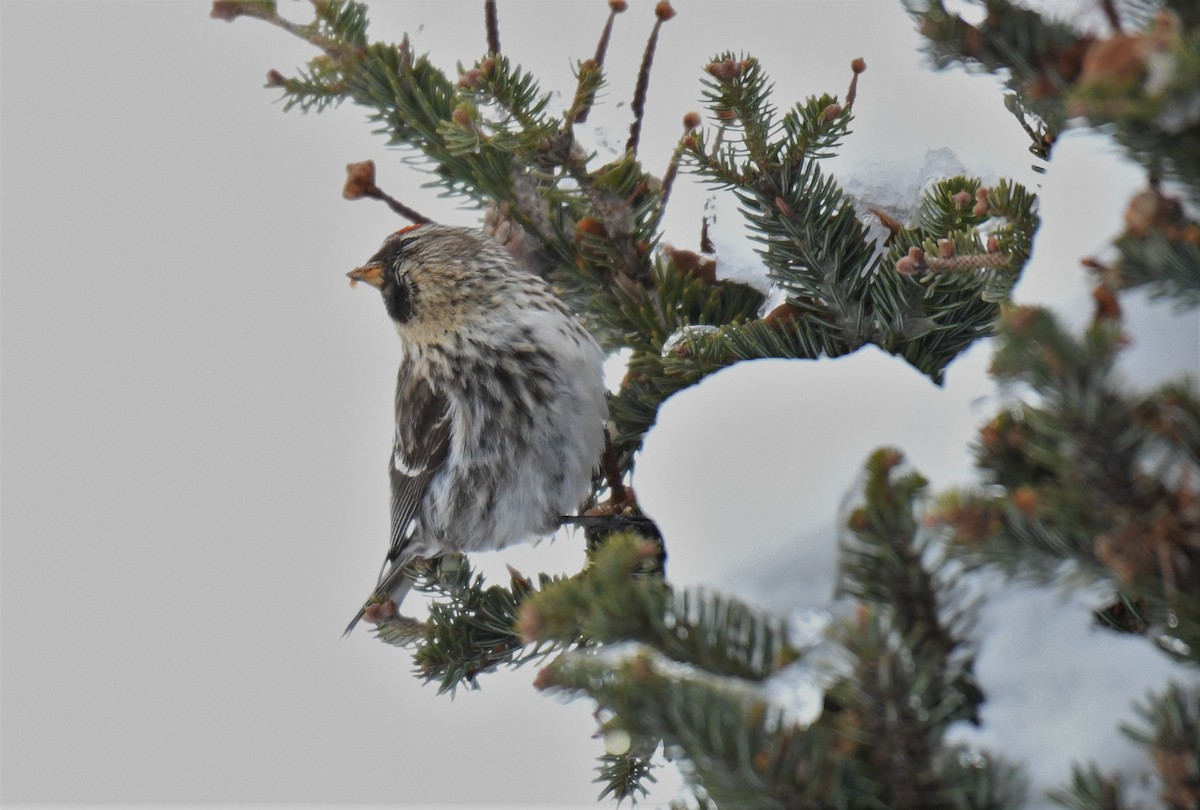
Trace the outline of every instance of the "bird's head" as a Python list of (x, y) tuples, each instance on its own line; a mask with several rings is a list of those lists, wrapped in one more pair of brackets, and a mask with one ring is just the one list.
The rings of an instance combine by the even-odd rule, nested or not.
[(435, 224), (421, 224), (407, 227), (389, 236), (367, 263), (347, 274), (353, 285), (360, 281), (379, 289), (388, 313), (402, 337), (417, 341), (432, 340), (451, 332), (498, 300), (493, 291), (497, 272), (511, 266), (510, 258), (493, 240), (478, 230)]

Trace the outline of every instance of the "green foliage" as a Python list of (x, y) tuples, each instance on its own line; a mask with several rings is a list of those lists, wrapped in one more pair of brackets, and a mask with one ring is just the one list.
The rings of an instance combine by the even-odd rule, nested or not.
[[(959, 15), (948, 12), (941, 0), (904, 0), (926, 38), (926, 46), (936, 65), (964, 64), (1004, 76), (1011, 93), (1005, 103), (1030, 135), (1032, 153), (1048, 159), (1054, 142), (1071, 119), (1104, 128), (1131, 158), (1145, 166), (1153, 183), (1163, 178), (1179, 180), (1193, 203), (1200, 203), (1200, 12), (1192, 2), (1144, 2), (1117, 4), (1126, 13), (1120, 30), (1107, 37), (1084, 33), (1007, 0), (987, 0), (987, 18), (978, 25), (969, 24)], [(1194, 307), (1200, 297), (1200, 228), (1159, 227), (1159, 222), (1135, 235), (1127, 234), (1116, 242), (1122, 258), (1116, 269), (1122, 284), (1150, 285), (1155, 292)]]
[(1114, 583), (1124, 601), (1139, 607), (1141, 628), (1151, 624), (1185, 645), (1176, 652), (1198, 661), (1200, 632), (1191, 621), (1200, 592), (1197, 555), (1191, 540), (1198, 528), (1189, 476), (1200, 466), (1200, 402), (1190, 382), (1174, 382), (1141, 397), (1124, 392), (1112, 372), (1125, 338), (1118, 322), (1101, 318), (1080, 337), (1071, 336), (1046, 310), (1025, 308), (1012, 311), (1004, 320), (992, 369), (999, 379), (1028, 390), (1027, 402), (1000, 414), (982, 430), (976, 459), (997, 489), (970, 493), (953, 493), (942, 498), (941, 513), (951, 526), (964, 559), (973, 563), (998, 562), (1011, 571), (1043, 580), (1055, 576), (1060, 562), (1069, 561), (1093, 577)]
[(1115, 242), (1120, 255), (1118, 270), (1120, 282), (1131, 288), (1147, 286), (1155, 297), (1172, 299), (1181, 305), (1193, 307), (1200, 304), (1200, 226), (1193, 225), (1186, 236), (1170, 235), (1156, 227), (1144, 236), (1124, 235)]
[[(1003, 301), (1026, 263), (1037, 222), (1034, 197), (1016, 184), (1000, 183), (979, 213), (973, 213), (978, 180), (955, 178), (944, 181), (924, 195), (919, 222), (895, 234), (889, 245), (876, 243), (836, 181), (823, 173), (820, 163), (848, 132), (852, 108), (830, 95), (810, 98), (776, 122), (769, 81), (757, 60), (720, 53), (709, 66), (705, 97), (720, 127), (715, 137), (697, 136), (687, 152), (703, 175), (716, 186), (732, 190), (759, 243), (769, 277), (787, 293), (789, 328), (795, 328), (806, 357), (843, 355), (871, 342), (904, 358), (938, 382), (946, 365), (973, 341), (990, 333)], [(895, 272), (900, 258), (916, 246), (935, 256), (942, 239), (951, 242), (962, 266), (949, 273), (943, 265), (919, 278)], [(770, 349), (772, 335), (747, 343), (743, 329), (733, 329), (742, 351)], [(988, 258), (982, 272), (964, 270), (969, 256)], [(725, 354), (733, 354), (724, 330), (711, 336)], [(979, 232), (985, 225), (993, 229), (994, 252)], [(757, 356), (798, 356), (792, 352)], [(955, 194), (968, 192), (965, 203)]]

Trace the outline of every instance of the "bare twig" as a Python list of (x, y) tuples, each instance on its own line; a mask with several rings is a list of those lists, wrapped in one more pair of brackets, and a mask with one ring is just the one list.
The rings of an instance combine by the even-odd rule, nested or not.
[(485, 13), (488, 49), (489, 53), (496, 54), (500, 54), (500, 42), (499, 38), (497, 9), (495, 0), (485, 0)]
[(635, 153), (639, 143), (650, 74), (659, 33), (662, 23), (676, 15), (668, 0), (661, 0), (655, 6), (656, 21), (644, 52), (631, 107), (635, 117), (630, 130), (630, 134), (625, 151)]

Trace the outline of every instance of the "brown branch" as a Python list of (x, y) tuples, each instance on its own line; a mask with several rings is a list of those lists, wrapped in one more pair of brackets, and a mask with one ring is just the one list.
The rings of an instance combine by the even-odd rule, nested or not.
[(630, 129), (630, 136), (627, 142), (626, 151), (636, 153), (639, 142), (651, 69), (660, 29), (663, 23), (676, 15), (668, 0), (661, 0), (655, 6), (656, 21), (646, 47), (638, 76), (631, 108), (635, 117)]
[(485, 0), (485, 15), (488, 49), (489, 53), (496, 54), (500, 54), (500, 42), (499, 38), (497, 9), (495, 0)]
[(396, 213), (415, 224), (426, 224), (432, 220), (388, 195), (375, 184), (375, 168), (372, 160), (357, 163), (347, 164), (347, 180), (343, 190), (343, 198), (350, 200), (354, 200), (366, 197), (383, 201)]
[(1115, 34), (1122, 34), (1123, 30), (1119, 15), (1113, 0), (1100, 0), (1101, 7)]
[[(626, 0), (609, 0), (610, 11), (600, 37), (592, 62), (597, 69), (603, 66), (616, 14), (626, 11), (627, 5)], [(580, 109), (573, 120), (577, 123), (585, 123), (590, 113), (591, 105), (590, 103)]]

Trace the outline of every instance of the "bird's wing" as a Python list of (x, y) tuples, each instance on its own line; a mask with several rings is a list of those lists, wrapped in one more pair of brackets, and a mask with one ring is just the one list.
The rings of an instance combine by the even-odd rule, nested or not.
[(394, 565), (404, 557), (404, 551), (410, 540), (409, 526), (433, 478), (443, 467), (449, 454), (452, 424), (449, 399), (406, 361), (400, 368), (396, 394), (396, 424), (392, 457), (389, 467), (391, 490), (391, 541), (386, 561)]
[(391, 486), (391, 542), (374, 593), (349, 624), (342, 636), (348, 635), (362, 618), (370, 602), (386, 600), (393, 593), (397, 603), (413, 584), (404, 576), (403, 569), (408, 560), (405, 551), (412, 539), (410, 524), (433, 478), (445, 464), (451, 443), (451, 417), (449, 400), (405, 360), (399, 371), (396, 394), (396, 424), (392, 456), (389, 462), (389, 474)]

